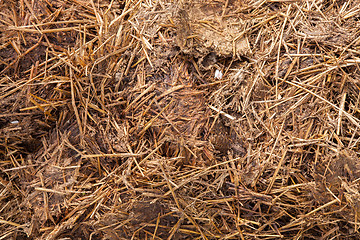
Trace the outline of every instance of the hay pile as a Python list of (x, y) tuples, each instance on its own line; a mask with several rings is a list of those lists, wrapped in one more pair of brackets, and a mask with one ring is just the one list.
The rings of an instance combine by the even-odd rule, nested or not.
[(235, 0), (210, 1), (130, 0), (116, 1), (10, 0), (0, 2), (0, 239), (294, 239), (358, 239), (360, 210), (359, 120), (360, 80), (360, 4), (356, 1), (321, 0), (317, 1)]

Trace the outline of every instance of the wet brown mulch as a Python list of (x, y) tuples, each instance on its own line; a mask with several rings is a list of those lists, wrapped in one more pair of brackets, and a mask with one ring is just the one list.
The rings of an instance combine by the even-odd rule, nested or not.
[(360, 118), (359, 103), (360, 5), (355, 1), (236, 1), (232, 0), (214, 1), (163, 1), (141, 0), (135, 1), (21, 0), (23, 1), (0, 1), (0, 239), (317, 239), (357, 239), (359, 235), (359, 136)]

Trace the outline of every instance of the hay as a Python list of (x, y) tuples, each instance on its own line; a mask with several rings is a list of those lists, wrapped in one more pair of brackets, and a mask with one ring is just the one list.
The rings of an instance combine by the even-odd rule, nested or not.
[(359, 129), (360, 125), (359, 96), (359, 30), (360, 5), (355, 1), (200, 1), (141, 0), (107, 1), (22, 0), (0, 2), (0, 194), (0, 225), (1, 239), (303, 239), (357, 239), (359, 235)]

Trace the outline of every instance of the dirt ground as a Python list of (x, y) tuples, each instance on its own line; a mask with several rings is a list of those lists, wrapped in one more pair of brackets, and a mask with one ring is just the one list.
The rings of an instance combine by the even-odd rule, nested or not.
[(89, 0), (9, 0), (0, 2), (0, 239), (275, 239), (359, 239), (360, 193), (359, 135), (360, 121), (360, 2), (327, 0), (307, 1), (285, 0), (181, 0)]

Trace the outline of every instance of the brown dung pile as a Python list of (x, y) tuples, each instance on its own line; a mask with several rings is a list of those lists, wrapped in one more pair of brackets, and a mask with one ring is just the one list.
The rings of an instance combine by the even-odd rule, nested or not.
[(360, 2), (327, 0), (307, 1), (285, 0), (179, 0), (7, 0), (0, 3), (0, 239), (294, 239), (360, 239), (360, 163), (359, 159), (360, 115)]

